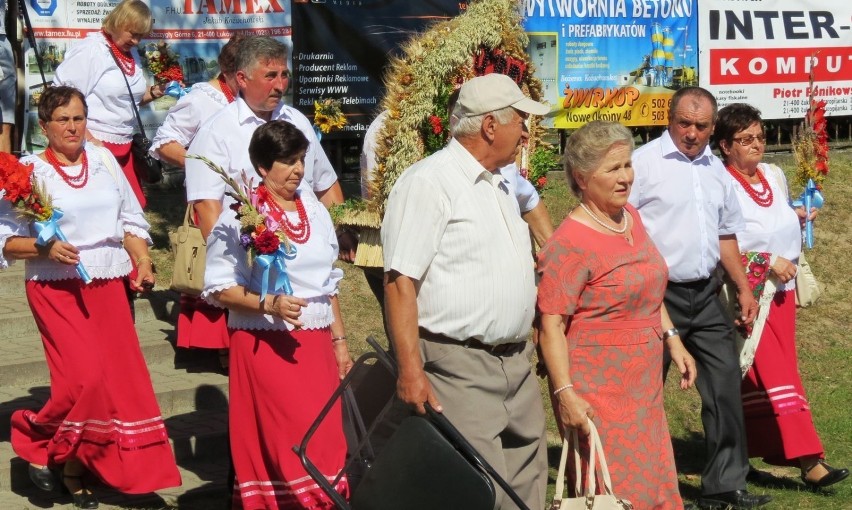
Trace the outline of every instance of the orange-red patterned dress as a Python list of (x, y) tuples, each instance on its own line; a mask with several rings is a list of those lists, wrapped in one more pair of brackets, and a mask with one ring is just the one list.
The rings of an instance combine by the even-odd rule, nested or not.
[[(646, 233), (636, 210), (628, 204), (627, 209), (633, 218), (632, 245), (623, 237), (603, 234), (569, 218), (563, 222), (542, 250), (540, 257), (541, 280), (538, 291), (538, 307), (541, 313), (570, 316), (567, 334), (572, 381), (576, 392), (594, 408), (596, 424), (601, 436), (616, 495), (631, 501), (636, 509), (678, 509), (684, 507), (679, 493), (675, 466), (663, 401), (662, 367), (663, 351), (660, 311), (668, 275), (666, 263)], [(568, 478), (573, 481), (575, 473), (568, 473)]]

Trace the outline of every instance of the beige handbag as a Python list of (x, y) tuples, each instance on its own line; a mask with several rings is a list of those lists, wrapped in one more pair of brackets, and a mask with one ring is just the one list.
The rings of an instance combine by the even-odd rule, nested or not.
[(799, 256), (798, 265), (798, 270), (796, 276), (796, 304), (800, 307), (807, 307), (813, 305), (819, 298), (821, 294), (820, 286), (815, 277), (807, 260), (803, 251)]
[(170, 289), (189, 295), (199, 295), (203, 289), (204, 281), (206, 250), (206, 241), (203, 236), (200, 229), (192, 220), (193, 207), (190, 203), (187, 207), (183, 223), (176, 231), (169, 234), (171, 246), (174, 257), (174, 264)]
[[(565, 474), (569, 449), (573, 451), (576, 477), (575, 486), (575, 494), (581, 494), (581, 485), (580, 481), (581, 465), (578, 433), (576, 429), (571, 429), (570, 436), (564, 439), (559, 468), (557, 475), (555, 493), (551, 510), (630, 510), (634, 507), (629, 501), (617, 498), (612, 491), (612, 482), (599, 435), (593, 422), (589, 419), (590, 431), (590, 452), (588, 462), (588, 470), (587, 491), (584, 496), (569, 498), (563, 498), (565, 487)], [(596, 494), (596, 460), (600, 458), (600, 470), (604, 484), (602, 488), (604, 494)]]

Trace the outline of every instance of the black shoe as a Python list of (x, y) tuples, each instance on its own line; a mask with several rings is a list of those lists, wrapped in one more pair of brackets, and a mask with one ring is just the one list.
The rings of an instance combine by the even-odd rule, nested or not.
[(726, 509), (730, 507), (735, 510), (756, 508), (765, 505), (771, 501), (773, 497), (766, 495), (754, 495), (743, 489), (739, 490), (703, 496), (697, 501), (698, 508), (708, 510)]
[(53, 491), (57, 489), (57, 481), (53, 472), (47, 467), (38, 468), (29, 463), (28, 470), (29, 477), (35, 486), (40, 489), (46, 491)]
[[(830, 486), (843, 480), (849, 476), (849, 470), (846, 468), (835, 468), (827, 464), (824, 460), (820, 459), (817, 463), (802, 472), (801, 478), (805, 485), (812, 490), (814, 490)], [(828, 472), (819, 479), (820, 480), (812, 481), (807, 479), (806, 476), (816, 465), (822, 465)]]
[[(61, 473), (62, 485), (64, 491), (71, 494), (73, 503), (76, 508), (87, 509), (97, 509), (99, 506), (99, 502), (95, 495), (82, 484), (82, 475), (69, 475)], [(80, 490), (77, 492), (72, 492), (64, 482), (68, 479), (74, 479), (79, 480)]]

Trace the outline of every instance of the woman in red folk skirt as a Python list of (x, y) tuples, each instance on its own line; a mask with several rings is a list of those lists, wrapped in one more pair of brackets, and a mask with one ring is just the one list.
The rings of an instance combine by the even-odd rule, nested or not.
[[(817, 209), (806, 212), (803, 207), (791, 208), (786, 176), (778, 166), (763, 163), (765, 135), (760, 112), (749, 104), (734, 103), (720, 109), (714, 135), (729, 174), (747, 227), (736, 235), (746, 265), (744, 269), (760, 308), (751, 330), (738, 332), (741, 346), (740, 364), (743, 371), (742, 396), (749, 457), (762, 457), (767, 464), (799, 467), (803, 484), (810, 489), (820, 489), (848, 479), (849, 469), (830, 466), (825, 459), (825, 451), (815, 426), (799, 372), (796, 339), (795, 275), (802, 248), (802, 228), (806, 215), (815, 218)], [(751, 467), (748, 478), (752, 482), (767, 481), (768, 475)]]
[(87, 471), (106, 484), (124, 493), (146, 493), (181, 483), (133, 323), (124, 283), (134, 261), (139, 273), (129, 284), (137, 289), (153, 287), (154, 279), (148, 245), (152, 242), (140, 205), (112, 153), (85, 142), (87, 106), (82, 92), (70, 87), (59, 86), (46, 89), (39, 104), (39, 122), (50, 144), (42, 154), (25, 157), (20, 163), (4, 160), (6, 166), (29, 172), (29, 182), (39, 185), (52, 200), (54, 224), (64, 236), (51, 235), (51, 221), (33, 222), (22, 220), (12, 206), (17, 191), (6, 182), (5, 199), (0, 202), (0, 270), (16, 259), (26, 260), (26, 294), (42, 338), (51, 377), (51, 396), (40, 411), (22, 410), (13, 413), (11, 440), (15, 452), (30, 463), (29, 475), (38, 488), (54, 491), (59, 485), (53, 474), (58, 469), (61, 482), (70, 493), (77, 508), (98, 508), (97, 497), (84, 486), (82, 477)]
[[(228, 325), (231, 331), (229, 405), (231, 451), (236, 475), (233, 508), (257, 509), (334, 509), (333, 502), (303, 468), (292, 447), (297, 445), (352, 365), (337, 297), (342, 271), (332, 266), (338, 255), (337, 237), (328, 211), (311, 193), (298, 190), (304, 171), (304, 156), (309, 142), (300, 130), (286, 121), (271, 121), (256, 129), (249, 146), (250, 159), (263, 180), (256, 190), (247, 190), (254, 207), (243, 203), (237, 214), (226, 206), (209, 237), (203, 297), (228, 309)], [(347, 449), (343, 432), (341, 408), (338, 403), (319, 427), (307, 453), (329, 482), (341, 475)], [(334, 489), (347, 497), (348, 480), (343, 475)], [(255, 258), (251, 263), (247, 251)]]

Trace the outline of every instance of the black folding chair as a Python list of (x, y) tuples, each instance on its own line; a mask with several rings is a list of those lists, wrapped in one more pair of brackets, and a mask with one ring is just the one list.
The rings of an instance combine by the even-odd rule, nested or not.
[[(394, 399), (397, 373), (395, 360), (371, 336), (366, 341), (375, 350), (361, 355), (310, 427), (300, 445), (293, 448), (308, 473), (341, 510), (433, 510), (437, 508), (462, 508), (466, 510), (492, 510), (495, 500), (494, 482), (500, 486), (521, 510), (530, 510), (517, 494), (445, 417), (428, 406), (426, 416), (415, 416), (406, 409), (404, 414), (400, 414), (401, 404)], [(330, 483), (307, 456), (308, 443), (337, 400), (343, 398), (344, 426), (349, 446), (349, 454), (342, 473)], [(333, 488), (344, 474), (348, 475), (351, 495), (349, 503)]]

